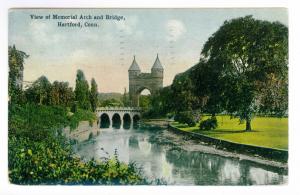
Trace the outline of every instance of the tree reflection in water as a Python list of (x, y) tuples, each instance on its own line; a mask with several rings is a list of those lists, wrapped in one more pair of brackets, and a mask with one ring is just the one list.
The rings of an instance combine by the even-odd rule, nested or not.
[(206, 153), (199, 151), (188, 151), (184, 150), (181, 142), (175, 141), (183, 138), (179, 135), (174, 135), (170, 136), (165, 130), (154, 127), (147, 127), (140, 124), (136, 130), (133, 129), (132, 121), (128, 118), (123, 121), (124, 128), (117, 129), (111, 128), (102, 130), (99, 136), (93, 138), (94, 143), (78, 144), (76, 153), (85, 158), (91, 158), (100, 159), (108, 156), (98, 149), (103, 148), (112, 156), (115, 150), (118, 150), (120, 160), (127, 163), (134, 162), (143, 168), (143, 172), (145, 176), (151, 179), (159, 179), (163, 178), (168, 184), (185, 185), (250, 185), (273, 184), (278, 184), (285, 183), (287, 178), (286, 173), (281, 171), (277, 168), (272, 168), (252, 162)]

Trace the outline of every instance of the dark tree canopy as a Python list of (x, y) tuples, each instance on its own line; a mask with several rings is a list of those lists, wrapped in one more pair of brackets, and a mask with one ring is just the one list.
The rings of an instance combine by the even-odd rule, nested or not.
[(51, 90), (51, 84), (47, 78), (46, 76), (42, 76), (32, 83), (32, 84), (25, 92), (26, 97), (27, 101), (41, 105), (48, 105), (50, 104), (51, 94), (50, 96)]
[(254, 112), (258, 112), (261, 108), (276, 107), (275, 110), (286, 110), (287, 103), (282, 104), (285, 108), (278, 108), (278, 104), (274, 107), (274, 102), (276, 98), (265, 100), (271, 92), (262, 90), (262, 86), (270, 89), (275, 85), (265, 85), (269, 82), (279, 82), (282, 93), (286, 95), (287, 85), (288, 61), (288, 28), (279, 22), (271, 22), (254, 19), (251, 15), (245, 17), (239, 18), (224, 22), (220, 29), (211, 36), (205, 44), (201, 54), (205, 63), (210, 64), (212, 69), (218, 70), (218, 76), (214, 78), (216, 83), (221, 83), (224, 85), (223, 90), (219, 92), (223, 97), (227, 111), (238, 116), (243, 120), (246, 120), (246, 129), (251, 130), (250, 122)]
[(70, 87), (68, 82), (64, 82), (54, 81), (51, 88), (50, 95), (50, 104), (53, 105), (62, 105), (66, 107), (70, 107), (72, 104), (74, 100), (74, 93), (72, 88)]

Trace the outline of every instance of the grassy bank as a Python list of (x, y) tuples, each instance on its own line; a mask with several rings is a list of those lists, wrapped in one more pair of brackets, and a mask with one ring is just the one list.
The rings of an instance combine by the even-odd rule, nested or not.
[[(198, 133), (212, 137), (229, 141), (245, 144), (255, 145), (260, 146), (281, 149), (288, 149), (288, 118), (259, 117), (255, 117), (252, 122), (252, 127), (253, 131), (249, 132), (244, 132), (245, 124), (240, 124), (239, 119), (235, 118), (230, 118), (230, 116), (217, 116), (218, 124), (217, 129), (207, 131), (199, 129), (199, 123), (194, 127), (188, 127), (187, 125), (178, 123), (179, 122), (173, 122), (172, 125), (183, 130)], [(204, 116), (203, 120), (207, 119)]]

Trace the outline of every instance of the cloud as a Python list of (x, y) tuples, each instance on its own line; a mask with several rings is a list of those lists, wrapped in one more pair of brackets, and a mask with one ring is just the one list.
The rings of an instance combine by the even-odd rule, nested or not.
[(136, 29), (136, 28), (138, 21), (138, 17), (136, 16), (130, 16), (126, 17), (126, 20), (122, 20), (122, 21), (115, 22), (117, 29), (121, 31), (122, 32), (127, 33), (125, 34), (129, 35), (133, 34)]
[(50, 24), (47, 23), (43, 21), (44, 22), (38, 21), (33, 21), (29, 23), (29, 27), (28, 31), (29, 31), (31, 35), (31, 39), (36, 45), (47, 46), (53, 45), (54, 43), (58, 43), (62, 41), (62, 35), (59, 34), (54, 32), (52, 28), (50, 28)]
[(181, 21), (173, 19), (168, 21), (166, 26), (167, 30), (167, 40), (170, 41), (177, 41), (186, 31), (185, 25), (181, 22)]

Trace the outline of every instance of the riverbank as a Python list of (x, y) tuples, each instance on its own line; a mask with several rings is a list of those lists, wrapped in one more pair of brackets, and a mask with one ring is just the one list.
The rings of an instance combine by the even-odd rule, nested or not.
[[(199, 134), (186, 131), (182, 130), (171, 125), (169, 125), (168, 130), (174, 133), (183, 135), (185, 140), (191, 140), (198, 141), (198, 144), (205, 145), (207, 146), (205, 152), (207, 152), (229, 157), (237, 158), (240, 160), (245, 160), (254, 162), (266, 165), (280, 168), (287, 171), (288, 167), (287, 161), (288, 159), (288, 152), (283, 150), (278, 150), (242, 144), (239, 144), (218, 139), (213, 138)], [(197, 147), (196, 145), (186, 146), (189, 147)]]
[(90, 123), (89, 121), (80, 121), (75, 129), (71, 130), (70, 126), (65, 127), (62, 132), (64, 136), (68, 139), (73, 140), (80, 142), (87, 140), (95, 136), (99, 135), (100, 131), (100, 129), (98, 126), (96, 121), (91, 124)]
[[(180, 134), (185, 137), (180, 140), (175, 140), (179, 145), (183, 145), (184, 149), (190, 151), (200, 151), (206, 153), (214, 154), (222, 156), (235, 158), (241, 161), (247, 161), (261, 164), (269, 167), (280, 168), (283, 172), (287, 173), (288, 167), (288, 152), (283, 150), (284, 156), (276, 158), (276, 155), (277, 154), (273, 154), (273, 158), (268, 158), (263, 155), (265, 149), (259, 149), (262, 151), (259, 156), (255, 150), (255, 146), (250, 151), (246, 144), (239, 144), (239, 146), (234, 145), (230, 147), (228, 143), (215, 138), (211, 138), (208, 136), (204, 136), (200, 134), (182, 130), (171, 125), (169, 120), (165, 119), (149, 119), (141, 121), (145, 124), (162, 127), (168, 130), (168, 132), (172, 132), (174, 135), (173, 137), (171, 133), (167, 135), (172, 139), (176, 138), (175, 134)], [(274, 152), (276, 153), (276, 151), (268, 150), (267, 154)], [(277, 156), (283, 154), (279, 152)]]
[(176, 143), (176, 146), (179, 146), (186, 151), (198, 151), (203, 153), (216, 155), (230, 158), (237, 159), (241, 162), (244, 161), (255, 164), (256, 163), (268, 170), (278, 170), (283, 174), (288, 174), (288, 164), (286, 163), (263, 158), (259, 156), (249, 155), (235, 152), (231, 151), (227, 151), (219, 148), (215, 145), (211, 145), (198, 139), (194, 139), (187, 135), (181, 135), (181, 137), (178, 137), (178, 134), (171, 130), (168, 130), (164, 132), (163, 136), (168, 138), (167, 139), (171, 142)]
[(161, 128), (167, 128), (169, 124), (169, 120), (167, 119), (162, 118), (160, 119), (143, 119), (142, 118), (141, 123), (152, 126), (157, 126)]

